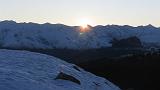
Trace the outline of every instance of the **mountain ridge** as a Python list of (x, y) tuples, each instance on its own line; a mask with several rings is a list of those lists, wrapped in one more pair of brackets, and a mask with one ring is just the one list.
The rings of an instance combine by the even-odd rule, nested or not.
[(156, 46), (160, 46), (160, 28), (155, 27), (151, 25), (143, 26), (139, 26), (135, 27), (127, 25), (122, 26), (114, 25), (109, 25), (103, 26), (97, 25), (99, 26), (90, 27), (90, 30), (86, 32), (81, 32), (82, 27), (78, 26), (69, 26), (62, 24), (53, 24), (47, 23), (41, 24), (35, 23), (29, 22), (31, 23), (18, 23), (14, 21), (1, 21), (0, 24), (0, 46), (2, 47), (15, 48), (28, 48), (49, 49), (59, 48), (76, 49), (88, 49), (95, 48), (110, 47), (113, 45), (109, 42), (115, 38), (119, 39), (123, 39), (135, 36), (138, 37), (143, 44), (143, 46), (146, 46), (151, 44), (156, 44)]

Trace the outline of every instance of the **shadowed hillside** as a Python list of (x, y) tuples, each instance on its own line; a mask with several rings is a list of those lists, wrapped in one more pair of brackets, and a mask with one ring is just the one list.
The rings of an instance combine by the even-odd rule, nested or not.
[(134, 49), (107, 48), (103, 48), (99, 49), (81, 50), (56, 49), (47, 49), (49, 50), (41, 49), (25, 49), (34, 52), (38, 52), (54, 56), (58, 57), (64, 60), (69, 62), (74, 63), (88, 71), (100, 76), (102, 76), (108, 79), (113, 82), (117, 85), (124, 90), (126, 90), (129, 88), (133, 89), (134, 90), (159, 90), (158, 84), (157, 81), (159, 80), (159, 76), (160, 76), (158, 72), (160, 71), (160, 56), (157, 51), (157, 53), (152, 53), (142, 49)]

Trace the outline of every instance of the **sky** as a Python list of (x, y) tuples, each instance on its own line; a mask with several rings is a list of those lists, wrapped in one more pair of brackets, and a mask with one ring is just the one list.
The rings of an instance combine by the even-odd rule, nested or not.
[(7, 20), (13, 20), (19, 22), (26, 22), (45, 23), (47, 22), (55, 24), (56, 23), (60, 23), (68, 25), (78, 25), (83, 21), (85, 21), (89, 24), (94, 25), (92, 26), (99, 25), (106, 25), (110, 24), (125, 25), (130, 25), (134, 26), (145, 25), (151, 24), (155, 26), (160, 26), (160, 0), (0, 0), (0, 21)]

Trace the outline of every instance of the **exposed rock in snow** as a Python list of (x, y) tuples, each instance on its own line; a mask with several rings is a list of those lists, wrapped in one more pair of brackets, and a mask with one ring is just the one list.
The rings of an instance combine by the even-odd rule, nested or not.
[(3, 90), (121, 90), (116, 86), (112, 84), (112, 83), (105, 79), (94, 75), (90, 73), (85, 71), (77, 66), (73, 65), (54, 57), (42, 54), (29, 52), (27, 51), (4, 50), (0, 50), (0, 89)]
[(70, 75), (68, 75), (62, 72), (60, 72), (55, 79), (56, 81), (58, 79), (71, 81), (80, 85), (81, 84), (79, 80), (74, 77)]

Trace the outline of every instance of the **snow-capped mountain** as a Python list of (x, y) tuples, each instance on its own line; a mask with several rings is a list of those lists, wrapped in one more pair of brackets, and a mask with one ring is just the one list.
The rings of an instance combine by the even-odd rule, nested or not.
[(86, 32), (81, 32), (82, 27), (74, 26), (68, 26), (61, 24), (51, 24), (47, 23), (43, 24), (29, 23), (17, 23), (13, 21), (4, 21), (0, 22), (0, 45), (1, 47), (18, 48), (35, 48), (48, 49), (59, 48), (78, 49), (98, 48), (105, 47), (110, 47), (112, 44), (110, 42), (113, 38), (122, 39), (134, 36), (138, 37), (144, 45), (149, 45), (156, 44), (156, 46), (160, 46), (160, 28), (157, 28), (151, 25), (145, 26), (131, 27), (133, 26), (122, 26), (114, 25), (100, 26), (90, 27), (90, 30)]
[(90, 73), (85, 71), (77, 66), (73, 65), (54, 57), (42, 54), (25, 51), (5, 50), (0, 50), (0, 89), (3, 90), (120, 90), (119, 88), (107, 80), (103, 78), (94, 75)]

